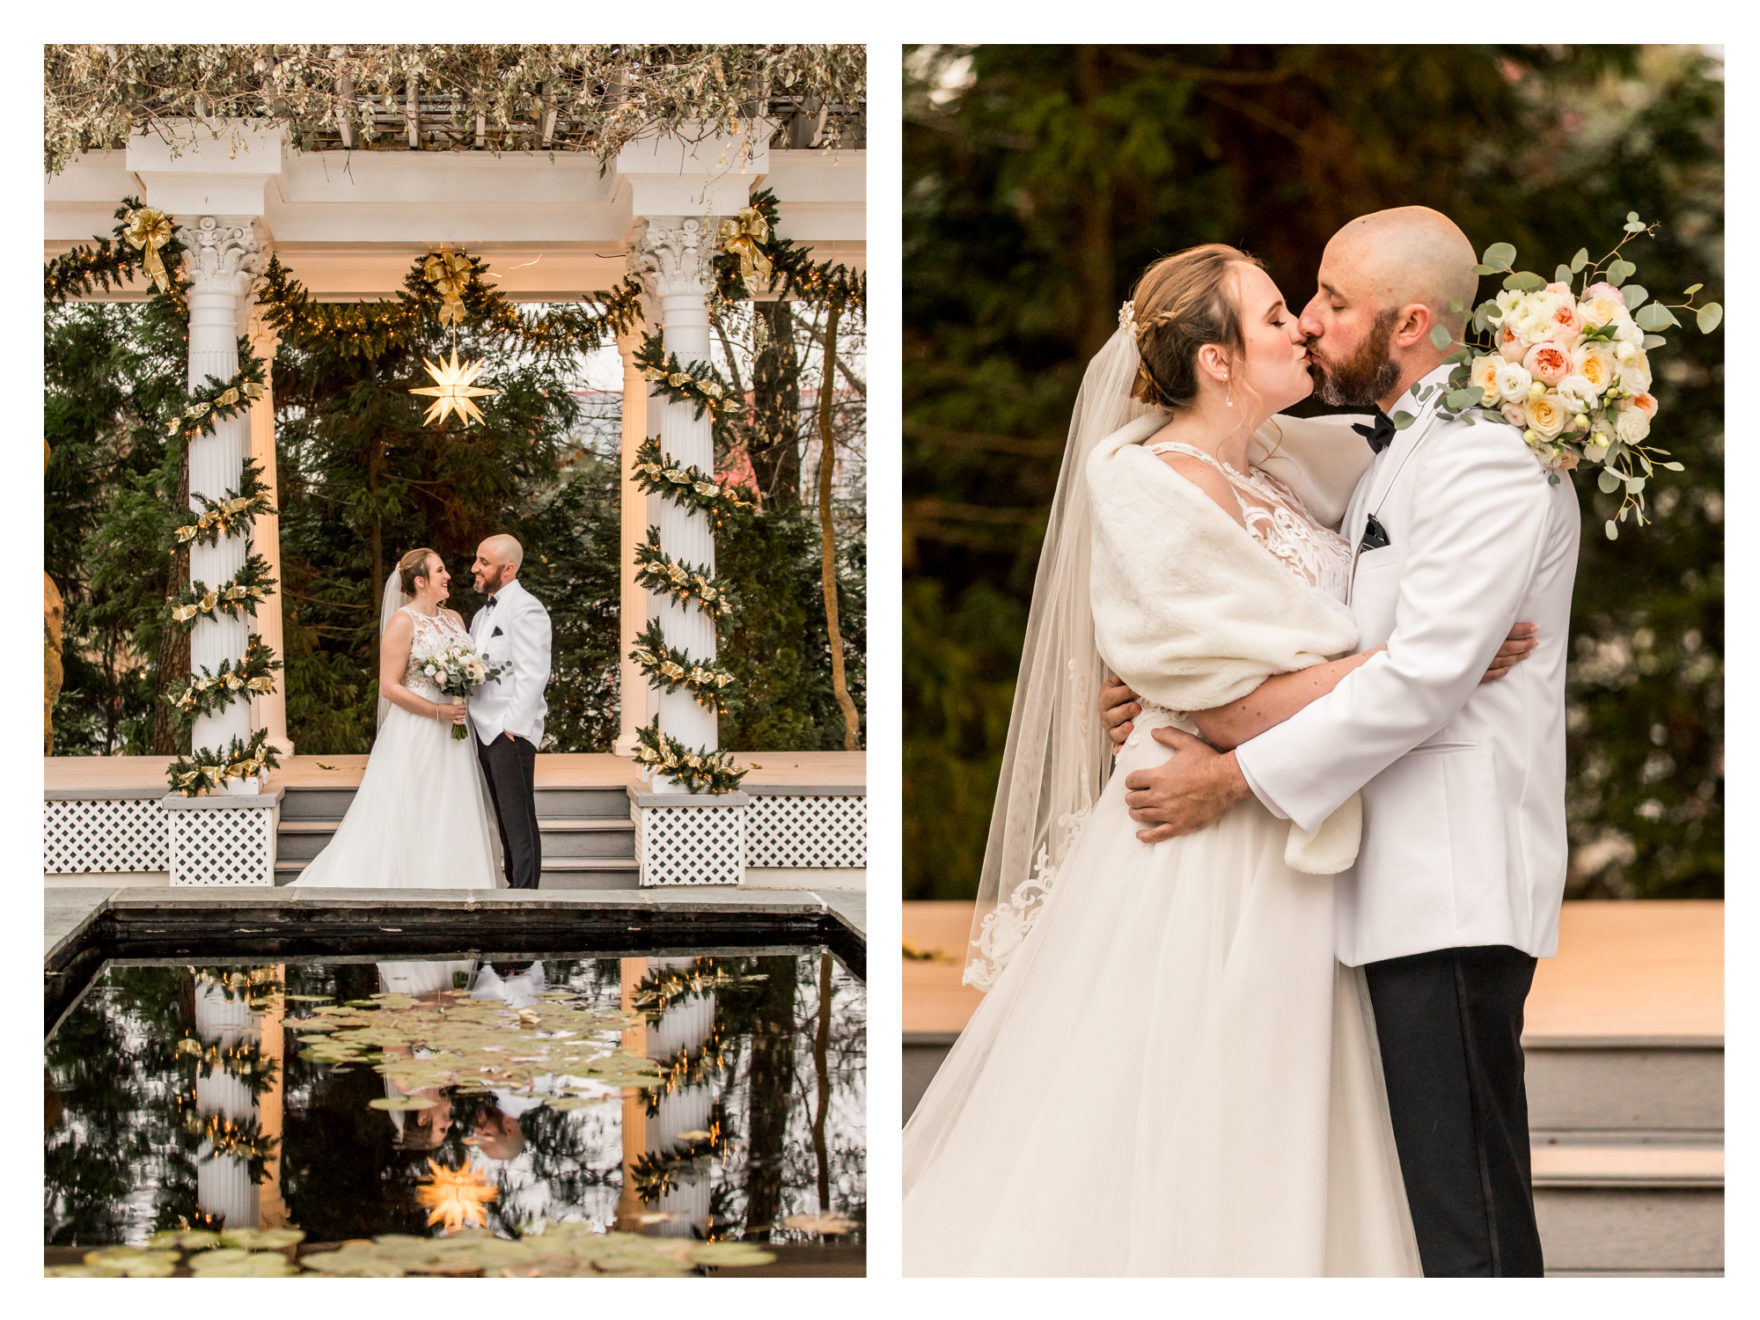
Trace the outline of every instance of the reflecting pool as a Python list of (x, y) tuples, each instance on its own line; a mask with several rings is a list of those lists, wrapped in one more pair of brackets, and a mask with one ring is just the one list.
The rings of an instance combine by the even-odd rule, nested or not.
[[(678, 1241), (668, 1260), (694, 1267), (716, 1260), (713, 1251), (688, 1259), (684, 1243), (764, 1243), (805, 1273), (816, 1259), (859, 1260), (865, 1217), (865, 997), (863, 983), (822, 948), (638, 957), (356, 958), (194, 967), (142, 961), (108, 962), (46, 1042), (45, 1237), (50, 1262), (79, 1263), (82, 1249), (125, 1245), (188, 1248), (284, 1247), (289, 1269), (376, 1273), (335, 1248), (361, 1238), (394, 1241), (408, 1258), (441, 1238), (473, 1242), (487, 1272), (599, 1272), (535, 1267), (507, 1243), (579, 1243), (604, 1232)], [(382, 1272), (472, 1272), (464, 1268), (389, 1268)]]

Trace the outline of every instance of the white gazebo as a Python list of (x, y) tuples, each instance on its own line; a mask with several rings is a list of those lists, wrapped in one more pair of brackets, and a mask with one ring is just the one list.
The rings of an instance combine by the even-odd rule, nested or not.
[[(651, 327), (686, 365), (709, 357), (708, 297), (718, 219), (736, 214), (760, 188), (776, 193), (783, 237), (857, 270), (865, 264), (865, 150), (776, 147), (771, 122), (756, 118), (733, 134), (696, 129), (636, 139), (605, 162), (588, 152), (297, 150), (284, 128), (185, 120), (174, 133), (137, 132), (124, 150), (85, 154), (45, 181), (45, 259), (111, 231), (117, 201), (131, 195), (171, 218), (188, 252), (191, 384), (237, 372), (236, 336), (247, 335), (257, 356), (272, 363), (275, 338), (256, 311), (251, 288), (271, 252), (321, 302), (390, 299), (417, 257), (448, 244), (488, 261), (496, 288), (512, 300), (571, 301), (635, 274), (643, 281), (645, 327), (618, 339), (624, 366), (621, 637), (623, 706), (615, 756), (540, 756), (538, 773), (547, 887), (711, 882), (859, 888), (865, 873), (865, 778), (862, 753), (763, 753), (739, 792), (712, 797), (679, 793), (669, 782), (638, 783), (634, 732), (658, 713), (667, 732), (690, 746), (718, 748), (715, 716), (685, 692), (654, 691), (627, 653), (648, 617), (658, 616), (670, 645), (713, 659), (714, 631), (699, 614), (647, 596), (635, 580), (635, 548), (654, 523), (670, 556), (713, 567), (715, 549), (708, 519), (645, 494), (631, 477), (636, 447), (651, 434), (682, 464), (713, 469), (710, 420), (650, 392), (633, 356)], [(164, 758), (48, 758), (45, 773), (45, 872), (58, 877), (140, 875), (182, 884), (265, 884), (290, 878), (330, 835), (366, 758), (305, 756), (289, 743), (280, 681), (276, 690), (199, 719), (194, 741), (208, 747), (266, 730), (283, 768), (202, 798), (166, 796)], [(275, 500), (273, 379), (247, 415), (223, 422), (190, 447), (190, 489), (218, 496), (237, 485), (244, 458), (255, 459)], [(253, 620), (202, 617), (191, 637), (192, 668), (238, 658), (251, 630), (281, 654), (281, 600), (274, 594)], [(247, 551), (243, 535), (192, 547), (191, 578), (213, 584), (235, 574)], [(280, 576), (275, 518), (253, 526), (249, 545)], [(142, 281), (104, 297), (144, 300), (153, 290)]]

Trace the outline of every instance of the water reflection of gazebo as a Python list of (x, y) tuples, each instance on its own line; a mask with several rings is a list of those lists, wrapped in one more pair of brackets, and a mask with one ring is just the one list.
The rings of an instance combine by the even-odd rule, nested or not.
[[(729, 131), (673, 133), (631, 142), (604, 164), (588, 152), (493, 154), (483, 149), (351, 151), (338, 144), (300, 151), (284, 129), (231, 120), (217, 133), (191, 120), (171, 140), (139, 132), (123, 150), (87, 153), (45, 183), (45, 255), (52, 257), (109, 229), (118, 198), (135, 195), (188, 231), (221, 235), (192, 266), (191, 378), (236, 370), (235, 331), (271, 362), (276, 342), (249, 295), (253, 274), (271, 251), (322, 302), (390, 298), (415, 257), (448, 243), (488, 260), (506, 297), (530, 302), (575, 299), (635, 271), (646, 280), (645, 316), (683, 361), (707, 358), (712, 218), (737, 213), (760, 188), (777, 194), (783, 233), (823, 260), (865, 264), (865, 150), (814, 150), (811, 116), (805, 126), (757, 117)], [(763, 772), (720, 801), (664, 800), (665, 782), (643, 788), (629, 759), (637, 729), (657, 714), (690, 745), (716, 747), (715, 719), (684, 691), (661, 692), (626, 657), (620, 690), (641, 696), (623, 703), (615, 755), (540, 756), (538, 772), (547, 887), (601, 888), (705, 881), (860, 888), (865, 864), (865, 768), (862, 753), (767, 753)], [(131, 875), (179, 884), (285, 883), (323, 846), (359, 780), (365, 757), (308, 756), (289, 744), (283, 691), (200, 717), (197, 745), (218, 745), (262, 731), (285, 755), (263, 784), (234, 782), (211, 798), (167, 798), (164, 757), (45, 758), (45, 872), (55, 876)], [(643, 328), (618, 338), (623, 365), (621, 653), (653, 612), (668, 620), (670, 601), (649, 600), (634, 578), (635, 548), (657, 514), (630, 475), (636, 447), (652, 432), (681, 460), (713, 468), (708, 422), (650, 392), (634, 360)], [(246, 416), (218, 424), (208, 458), (191, 453), (191, 483), (225, 490), (247, 456), (262, 468), (273, 499), (275, 457), (273, 381)], [(281, 598), (275, 594), (248, 620), (204, 617), (192, 638), (192, 663), (211, 667), (240, 653), (251, 629), (281, 653)], [(258, 518), (251, 544), (280, 575), (276, 519)], [(713, 536), (699, 515), (679, 557), (713, 564)], [(719, 829), (684, 821), (690, 805), (736, 809), (709, 817)], [(138, 284), (105, 296), (140, 300), (149, 292)]]

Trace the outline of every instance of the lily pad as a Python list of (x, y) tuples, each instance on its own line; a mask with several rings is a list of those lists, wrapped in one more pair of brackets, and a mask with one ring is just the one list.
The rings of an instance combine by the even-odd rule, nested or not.
[(169, 1277), (174, 1273), (179, 1252), (172, 1250), (163, 1250), (123, 1246), (96, 1249), (84, 1255), (83, 1262), (86, 1266), (127, 1277)]
[(189, 1258), (188, 1264), (196, 1277), (289, 1277), (299, 1274), (300, 1270), (280, 1251), (252, 1251), (229, 1248), (224, 1248), (198, 1254)]
[(389, 1111), (406, 1111), (423, 1110), (437, 1105), (437, 1099), (412, 1095), (396, 1097), (382, 1097), (373, 1099), (368, 1102), (370, 1108)]
[(220, 1235), (220, 1241), (223, 1246), (257, 1250), (278, 1251), (298, 1244), (304, 1240), (306, 1235), (304, 1231), (296, 1228), (239, 1228), (224, 1230)]

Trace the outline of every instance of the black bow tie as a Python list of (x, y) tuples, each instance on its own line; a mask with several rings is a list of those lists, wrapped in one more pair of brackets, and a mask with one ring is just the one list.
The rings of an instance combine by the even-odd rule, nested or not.
[(492, 594), (487, 600), (483, 608), (486, 610), (491, 609), (495, 607), (497, 598)]
[(1373, 425), (1353, 424), (1351, 428), (1367, 440), (1373, 452), (1378, 454), (1390, 444), (1398, 431), (1391, 418), (1384, 412), (1378, 410)]

